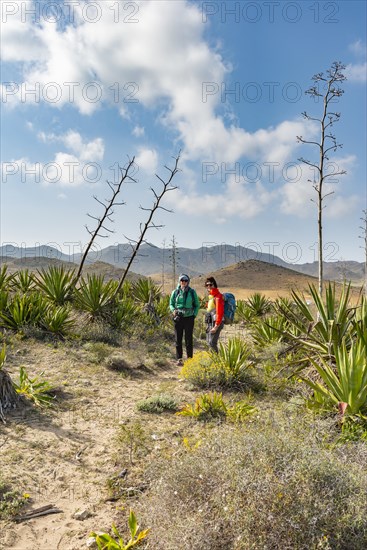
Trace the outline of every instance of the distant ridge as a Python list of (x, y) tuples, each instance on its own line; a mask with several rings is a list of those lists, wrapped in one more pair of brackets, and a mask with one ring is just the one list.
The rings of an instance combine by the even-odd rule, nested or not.
[[(275, 255), (260, 252), (246, 247), (223, 244), (217, 245), (207, 243), (197, 249), (183, 248), (177, 248), (179, 260), (176, 272), (189, 272), (193, 277), (214, 272), (229, 266), (252, 260), (279, 266), (307, 275), (317, 277), (318, 262), (291, 265)], [(33, 265), (39, 267), (47, 265), (47, 261), (69, 263), (73, 265), (78, 265), (82, 254), (76, 253), (71, 255), (65, 254), (56, 248), (46, 245), (28, 248), (11, 245), (2, 245), (0, 249), (0, 259), (2, 263), (18, 261), (19, 269)], [(172, 271), (169, 258), (170, 250), (145, 243), (140, 247), (138, 255), (132, 265), (132, 271), (146, 276), (162, 273), (164, 263), (164, 270), (168, 277)], [(363, 284), (364, 278), (364, 264), (354, 261), (334, 261), (332, 262), (324, 262), (324, 275), (326, 279), (339, 281), (350, 280), (356, 284)], [(97, 262), (111, 265), (115, 268), (123, 269), (127, 265), (132, 249), (129, 243), (122, 243), (91, 252), (85, 265), (90, 265)]]

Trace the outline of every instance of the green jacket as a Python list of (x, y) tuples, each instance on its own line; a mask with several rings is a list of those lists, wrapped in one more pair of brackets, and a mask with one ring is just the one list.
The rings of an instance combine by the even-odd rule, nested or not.
[(194, 315), (195, 318), (198, 313), (200, 306), (199, 300), (197, 296), (196, 291), (190, 287), (187, 287), (187, 291), (182, 291), (179, 284), (176, 289), (171, 294), (169, 307), (172, 313), (176, 309), (183, 312), (183, 317), (188, 317)]

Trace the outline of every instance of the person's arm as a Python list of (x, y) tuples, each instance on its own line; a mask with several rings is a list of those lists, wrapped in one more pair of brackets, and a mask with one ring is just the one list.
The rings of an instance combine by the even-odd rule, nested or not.
[(195, 318), (198, 314), (200, 307), (200, 303), (197, 294), (195, 290), (193, 290), (194, 296), (194, 302), (193, 306), (194, 312), (194, 316)]
[(176, 290), (174, 290), (171, 294), (169, 306), (171, 312), (173, 313), (175, 311), (176, 307)]
[(222, 323), (224, 314), (224, 300), (222, 295), (221, 295), (215, 300), (216, 302), (216, 317), (215, 326), (217, 327)]

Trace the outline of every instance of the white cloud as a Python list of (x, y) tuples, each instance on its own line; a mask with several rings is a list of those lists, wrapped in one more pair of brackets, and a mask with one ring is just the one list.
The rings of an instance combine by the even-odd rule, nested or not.
[(27, 18), (27, 14), (34, 6), (32, 0), (14, 0), (10, 2), (1, 2), (1, 34), (2, 32), (1, 42), (2, 48), (1, 57), (3, 61), (24, 61), (29, 62), (45, 60), (47, 55), (47, 51), (44, 47), (44, 43), (41, 29), (35, 25), (32, 24), (30, 15)]
[(144, 127), (136, 126), (135, 126), (132, 132), (132, 134), (136, 137), (141, 137), (145, 135), (145, 131)]
[(361, 41), (363, 40), (359, 39), (353, 43), (349, 45), (349, 50), (353, 52), (355, 55), (360, 56), (366, 56), (367, 51), (366, 50), (366, 44)]
[(135, 158), (135, 162), (139, 169), (153, 176), (157, 171), (158, 165), (158, 155), (155, 149), (140, 148), (138, 154)]
[(166, 196), (166, 204), (175, 211), (190, 215), (200, 216), (215, 223), (224, 223), (234, 216), (244, 219), (249, 219), (254, 217), (258, 214), (263, 211), (273, 198), (273, 191), (267, 191), (260, 181), (250, 184), (242, 178), (238, 179), (235, 175), (228, 177), (225, 187), (221, 193), (210, 193), (210, 182), (207, 182), (205, 192), (200, 194), (194, 190), (189, 192), (178, 189), (173, 193)]
[[(25, 90), (39, 85), (39, 99), (59, 108), (70, 102), (83, 114), (91, 114), (105, 102), (115, 105), (121, 116), (128, 119), (132, 108), (138, 103), (148, 108), (163, 105), (167, 106), (160, 115), (160, 122), (174, 130), (184, 144), (183, 158), (187, 160), (207, 160), (215, 162), (235, 162), (243, 157), (282, 162), (290, 158), (296, 146), (295, 137), (297, 133), (305, 134), (305, 121), (286, 121), (274, 128), (270, 128), (251, 133), (235, 125), (226, 126), (225, 119), (216, 113), (221, 104), (220, 88), (231, 68), (222, 58), (218, 49), (211, 48), (205, 40), (200, 7), (187, 1), (165, 2), (164, 6), (156, 2), (136, 2), (138, 24), (124, 23), (123, 30), (114, 20), (118, 7), (121, 18), (131, 12), (131, 3), (108, 0), (93, 3), (99, 7), (101, 18), (92, 24), (82, 20), (81, 14), (86, 0), (80, 0), (74, 25), (58, 26), (43, 20), (37, 28), (37, 39), (42, 45), (42, 54), (34, 64), (24, 55), (24, 82), (16, 95), (8, 92), (7, 103), (12, 104), (16, 96), (28, 104), (35, 103), (36, 96), (25, 95)], [(140, 134), (141, 130), (137, 125), (133, 131), (134, 135)], [(15, 53), (7, 53), (7, 59), (13, 59)]]
[(103, 168), (100, 163), (103, 161), (104, 153), (104, 141), (100, 137), (88, 142), (84, 140), (80, 134), (71, 130), (64, 135), (47, 134), (43, 132), (38, 132), (37, 137), (44, 142), (61, 142), (71, 153), (61, 151), (56, 153), (53, 159), (46, 163), (35, 163), (26, 158), (23, 158), (9, 162), (2, 163), (1, 167), (2, 171), (2, 182), (5, 183), (12, 180), (13, 177), (19, 178), (23, 182), (31, 182), (40, 183), (46, 186), (53, 185), (64, 187), (73, 187), (86, 184), (93, 185), (102, 179)]
[(367, 62), (363, 62), (365, 63), (355, 64), (351, 64), (347, 65), (345, 72), (345, 74), (348, 80), (354, 82), (366, 82), (367, 78)]
[[(288, 173), (290, 179), (279, 189), (280, 207), (281, 212), (302, 218), (306, 218), (317, 213), (317, 195), (312, 183), (313, 171), (303, 164), (299, 166), (299, 178), (295, 181), (291, 181), (292, 177), (291, 173)], [(338, 175), (325, 181), (323, 187), (323, 195), (331, 194), (324, 200), (325, 212), (325, 216), (331, 218), (340, 218), (353, 210), (357, 203), (357, 199), (356, 195), (345, 197), (343, 193), (348, 184), (346, 179), (347, 175)], [(351, 175), (356, 162), (356, 158), (353, 154), (345, 157), (337, 158), (332, 159), (327, 169), (327, 173), (339, 172), (343, 170), (347, 170), (347, 174)]]

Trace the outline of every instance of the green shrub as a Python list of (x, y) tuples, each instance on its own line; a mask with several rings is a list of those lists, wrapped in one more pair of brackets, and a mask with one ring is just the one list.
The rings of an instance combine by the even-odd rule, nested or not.
[(177, 415), (193, 417), (194, 418), (201, 421), (206, 421), (214, 419), (228, 419), (234, 422), (242, 422), (250, 415), (256, 412), (258, 410), (247, 402), (249, 401), (238, 401), (232, 407), (224, 401), (222, 393), (214, 392), (210, 394), (203, 394), (196, 399), (194, 405), (186, 404)]
[(112, 526), (112, 530), (115, 537), (111, 536), (107, 533), (97, 533), (93, 532), (89, 535), (94, 538), (98, 549), (99, 550), (129, 550), (143, 541), (148, 535), (150, 529), (139, 531), (139, 526), (134, 512), (130, 510), (128, 523), (130, 534), (130, 540), (125, 544), (119, 532), (114, 524)]
[(43, 269), (37, 272), (37, 276), (35, 280), (38, 287), (48, 299), (56, 305), (61, 306), (71, 299), (70, 293), (74, 276), (75, 270), (66, 270), (62, 265), (61, 267), (55, 266), (50, 266), (47, 270)]
[[(51, 387), (48, 381), (42, 380), (37, 376), (32, 379), (29, 376), (25, 368), (20, 366), (19, 383), (14, 382), (14, 386), (17, 393), (29, 399), (34, 402), (37, 406), (41, 407), (45, 407), (51, 405), (53, 398), (50, 394)], [(40, 376), (44, 375), (42, 372)]]
[(114, 281), (105, 282), (103, 275), (88, 274), (86, 279), (82, 278), (79, 288), (75, 291), (74, 298), (76, 306), (80, 309), (88, 314), (91, 320), (94, 320), (104, 318), (109, 312), (111, 303), (113, 296), (113, 291), (115, 286)]
[(152, 413), (157, 413), (159, 414), (165, 411), (178, 411), (178, 404), (175, 399), (169, 396), (165, 395), (154, 396), (137, 402), (136, 406), (139, 411), (147, 412)]
[(151, 461), (147, 474), (151, 482), (149, 497), (139, 503), (137, 511), (143, 522), (151, 526), (150, 546), (163, 550), (213, 550), (234, 549), (238, 550), (261, 549), (281, 550), (288, 549), (304, 550), (322, 548), (337, 550), (364, 550), (367, 538), (367, 472), (365, 466), (367, 458), (367, 448), (363, 442), (334, 447), (330, 445), (333, 426), (329, 421), (316, 421), (311, 417), (302, 417), (288, 409), (283, 413), (274, 410), (262, 412), (260, 419), (224, 430), (222, 426), (209, 426), (201, 430), (201, 444), (191, 450), (183, 446), (180, 452), (169, 458)]
[(202, 421), (212, 420), (217, 418), (224, 419), (227, 413), (227, 406), (224, 401), (222, 393), (213, 392), (212, 394), (203, 394), (196, 399), (194, 405), (187, 404), (176, 414), (183, 416), (190, 416)]
[(17, 490), (12, 489), (11, 487), (0, 478), (0, 520), (11, 520), (18, 514), (25, 504), (29, 495), (23, 494), (23, 495)]
[(228, 339), (230, 340), (225, 344), (220, 343), (218, 347), (218, 353), (212, 352), (200, 352), (195, 354), (192, 358), (187, 360), (181, 370), (180, 375), (199, 388), (212, 387), (242, 387), (249, 382), (249, 369), (253, 366), (253, 362), (250, 360), (251, 352), (245, 341), (238, 337)]
[(336, 413), (339, 402), (347, 404), (346, 414), (356, 414), (367, 410), (367, 346), (362, 339), (353, 343), (348, 351), (345, 341), (343, 340), (341, 347), (335, 349), (335, 367), (321, 358), (319, 361), (311, 360), (315, 368), (321, 379), (321, 382), (304, 377), (304, 381), (314, 390), (313, 400), (325, 407), (334, 408)]
[(259, 317), (263, 316), (270, 312), (272, 308), (272, 303), (270, 299), (266, 298), (266, 296), (259, 293), (255, 293), (246, 300), (246, 304), (254, 316)]

